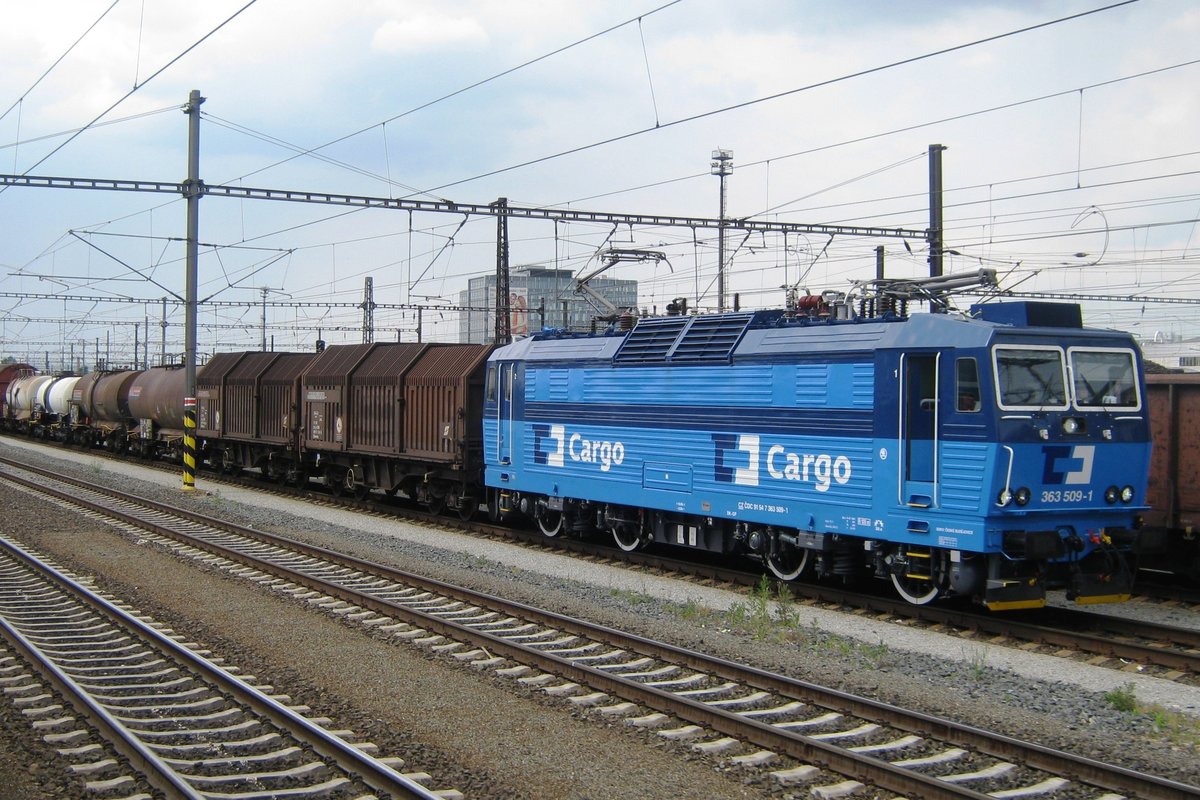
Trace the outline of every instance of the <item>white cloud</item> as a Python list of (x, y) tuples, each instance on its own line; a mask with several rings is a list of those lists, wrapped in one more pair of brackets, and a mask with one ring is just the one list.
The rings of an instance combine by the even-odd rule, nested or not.
[(429, 14), (416, 14), (402, 18), (386, 20), (374, 33), (371, 44), (374, 50), (402, 54), (411, 54), (449, 48), (472, 47), (488, 43), (489, 36), (477, 19), (470, 17), (437, 16)]

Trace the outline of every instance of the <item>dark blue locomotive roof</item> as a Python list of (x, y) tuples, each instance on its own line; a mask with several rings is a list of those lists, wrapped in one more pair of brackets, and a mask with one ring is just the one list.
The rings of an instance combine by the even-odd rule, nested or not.
[(534, 361), (610, 361), (614, 366), (719, 364), (747, 360), (794, 357), (799, 353), (832, 359), (882, 349), (910, 350), (949, 346), (961, 348), (985, 348), (1000, 334), (1041, 338), (1044, 343), (1056, 343), (1070, 337), (1073, 341), (1107, 339), (1114, 345), (1128, 346), (1132, 339), (1125, 333), (1080, 327), (1078, 305), (1014, 302), (972, 307), (972, 316), (944, 314), (918, 314), (903, 318), (837, 320), (833, 319), (786, 318), (781, 310), (640, 319), (632, 331), (584, 335), (546, 331), (497, 350), (494, 358)]

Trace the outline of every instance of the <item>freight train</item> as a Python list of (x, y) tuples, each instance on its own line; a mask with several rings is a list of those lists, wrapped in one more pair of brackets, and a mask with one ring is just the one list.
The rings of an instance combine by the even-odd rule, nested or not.
[[(1128, 334), (1083, 327), (1078, 306), (1010, 301), (973, 306), (970, 313), (864, 315), (830, 297), (792, 310), (646, 318), (593, 335), (546, 330), (506, 346), (392, 343), (332, 346), (317, 353), (218, 353), (197, 373), (197, 456), (215, 470), (258, 470), (264, 477), (301, 484), (320, 479), (336, 493), (400, 492), (435, 511), (531, 518), (546, 537), (607, 535), (627, 552), (654, 544), (759, 562), (778, 579), (880, 577), (914, 605), (962, 595), (997, 611), (1043, 606), (1047, 588), (1062, 588), (1081, 604), (1123, 600), (1131, 591), (1138, 516), (1145, 513), (1151, 427), (1140, 352)], [(4, 416), (7, 427), (79, 445), (177, 457), (182, 445), (183, 370), (156, 368), (57, 379), (27, 374), (8, 383)]]

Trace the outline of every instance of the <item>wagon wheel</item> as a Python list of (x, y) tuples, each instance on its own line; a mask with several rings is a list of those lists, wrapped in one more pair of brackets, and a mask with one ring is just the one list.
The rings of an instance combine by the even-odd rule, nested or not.
[(458, 514), (460, 519), (465, 522), (471, 521), (476, 515), (479, 508), (479, 504), (476, 498), (470, 495), (464, 495), (459, 498), (458, 505)]
[(237, 462), (236, 457), (233, 451), (229, 449), (224, 449), (221, 453), (220, 471), (225, 474), (236, 475), (240, 472), (240, 467)]
[(446, 498), (444, 494), (439, 495), (431, 492), (427, 494), (425, 503), (429, 513), (436, 515), (442, 514), (446, 507)]
[(354, 479), (352, 470), (341, 470), (331, 466), (326, 469), (324, 476), (324, 481), (334, 495), (340, 497), (344, 496), (354, 490)]
[(909, 545), (897, 545), (888, 558), (890, 567), (889, 572), (893, 584), (897, 592), (905, 601), (915, 605), (925, 605), (934, 601), (941, 593), (940, 569), (938, 569), (938, 554), (932, 548)]
[(765, 558), (766, 565), (773, 574), (782, 581), (792, 581), (799, 577), (807, 568), (809, 556), (809, 551), (804, 548), (795, 546), (783, 541), (776, 537), (771, 543)]
[(304, 489), (308, 488), (309, 478), (308, 472), (302, 468), (295, 468), (290, 470), (288, 474), (289, 482), (297, 488)]
[(357, 484), (353, 489), (353, 496), (358, 500), (365, 500), (371, 492), (371, 488), (365, 484)]

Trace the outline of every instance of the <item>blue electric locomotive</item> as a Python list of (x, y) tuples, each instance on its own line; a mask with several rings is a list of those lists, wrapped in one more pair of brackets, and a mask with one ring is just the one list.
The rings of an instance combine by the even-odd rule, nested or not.
[(842, 312), (819, 318), (770, 311), (641, 319), (632, 330), (588, 336), (545, 332), (496, 350), (488, 364), (484, 435), (489, 501), (532, 516), (546, 536), (606, 532), (626, 551), (654, 542), (760, 559), (777, 578), (872, 575), (890, 579), (901, 596), (918, 605), (949, 595), (967, 595), (995, 610), (1044, 606), (1046, 588), (1062, 587), (1079, 603), (1127, 599), (1133, 577), (1128, 561), (1144, 496), (1150, 449), (1140, 351), (1127, 334), (1083, 327), (1078, 306), (1014, 302), (975, 306), (970, 313), (865, 318)]

